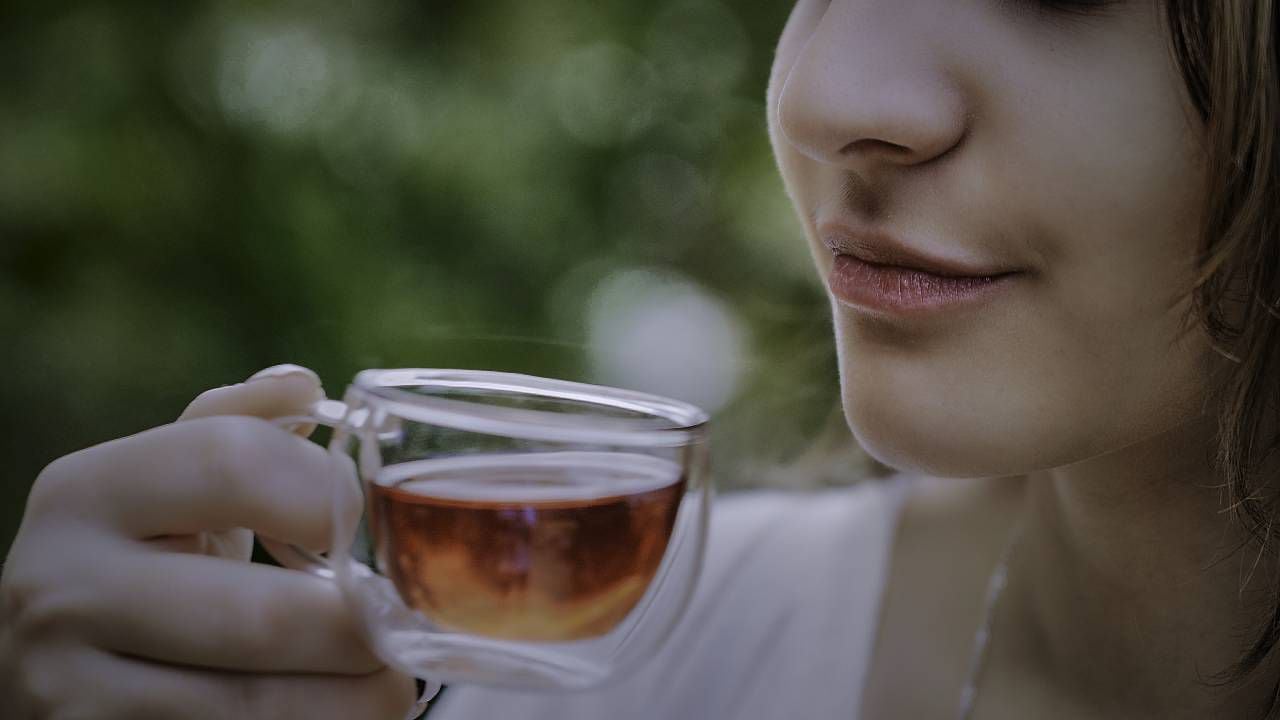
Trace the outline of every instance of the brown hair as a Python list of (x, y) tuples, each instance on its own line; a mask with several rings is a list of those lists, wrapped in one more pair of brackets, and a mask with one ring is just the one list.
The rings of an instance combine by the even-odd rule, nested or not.
[[(1174, 50), (1191, 100), (1203, 124), (1208, 163), (1202, 251), (1193, 299), (1193, 317), (1206, 329), (1218, 352), (1230, 360), (1230, 370), (1214, 384), (1219, 409), (1217, 462), (1234, 516), (1253, 536), (1274, 569), (1280, 569), (1280, 553), (1275, 553), (1277, 500), (1264, 469), (1280, 445), (1280, 139), (1280, 57), (1277, 53), (1277, 19), (1274, 0), (1164, 0)], [(1224, 680), (1240, 680), (1257, 670), (1280, 643), (1280, 572), (1271, 573), (1270, 615), (1238, 662), (1223, 674)], [(1277, 714), (1280, 684), (1276, 686), (1268, 716)]]

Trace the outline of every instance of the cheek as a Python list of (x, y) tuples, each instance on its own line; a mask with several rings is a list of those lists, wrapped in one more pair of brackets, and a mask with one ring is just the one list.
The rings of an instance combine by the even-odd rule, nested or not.
[(777, 116), (779, 98), (784, 81), (797, 59), (806, 42), (815, 30), (828, 3), (810, 0), (799, 0), (794, 7), (777, 45), (766, 95), (766, 117), (769, 136), (774, 155), (785, 190), (800, 223), (806, 230), (806, 240), (820, 278), (824, 283), (831, 266), (831, 254), (809, 230), (812, 216), (820, 200), (832, 200), (830, 189), (839, 186), (844, 172), (839, 168), (815, 162), (801, 154), (782, 134)]

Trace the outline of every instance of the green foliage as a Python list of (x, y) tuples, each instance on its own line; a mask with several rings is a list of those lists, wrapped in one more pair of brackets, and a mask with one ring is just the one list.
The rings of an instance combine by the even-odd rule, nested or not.
[(0, 357), (0, 404), (10, 465), (0, 496), (0, 549), (11, 539), (30, 483), (44, 465), (61, 454), (169, 421), (203, 388), (239, 381), (260, 367), (287, 361), (314, 367), (335, 395), (358, 368), (382, 366), (469, 366), (589, 379), (587, 306), (592, 288), (613, 269), (638, 268), (677, 273), (726, 303), (745, 330), (744, 369), (735, 397), (718, 412), (717, 460), (723, 485), (750, 483), (749, 465), (793, 457), (819, 430), (836, 398), (826, 308), (770, 157), (762, 103), (772, 49), (789, 5), (711, 0), (427, 2), (366, 0), (356, 3), (10, 3), (0, 17), (0, 311), (10, 349)]

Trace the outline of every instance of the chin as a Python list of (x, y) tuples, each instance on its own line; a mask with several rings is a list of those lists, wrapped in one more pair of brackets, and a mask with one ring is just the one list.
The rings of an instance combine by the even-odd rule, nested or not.
[(966, 478), (993, 477), (1017, 474), (1021, 463), (1008, 462), (1008, 456), (1000, 454), (1005, 448), (992, 452), (993, 442), (985, 434), (972, 428), (958, 431), (935, 414), (932, 418), (906, 417), (901, 413), (886, 413), (870, 409), (863, 400), (846, 396), (844, 400), (845, 417), (859, 446), (878, 462), (903, 473), (933, 477)]
[(1063, 466), (1097, 455), (1130, 441), (1100, 417), (1096, 423), (1080, 423), (1067, 412), (1045, 412), (1046, 398), (1011, 390), (1009, 384), (955, 381), (953, 372), (928, 372), (898, 364), (883, 366), (863, 362), (857, 371), (841, 367), (843, 413), (859, 445), (874, 459), (901, 472), (936, 477), (969, 478), (1003, 477)]
[(1176, 338), (1173, 322), (1125, 325), (1131, 331), (1097, 336), (1047, 322), (1054, 314), (1040, 311), (1034, 301), (1005, 303), (978, 313), (956, 313), (942, 320), (913, 322), (873, 322), (862, 315), (836, 306), (834, 320), (842, 402), (846, 420), (861, 447), (879, 462), (906, 473), (959, 478), (1007, 477), (1061, 468), (1113, 453), (1202, 422), (1208, 407), (1204, 379), (1219, 366), (1204, 342), (1195, 337)]
[[(943, 478), (986, 478), (1016, 476), (1072, 465), (1175, 434), (1212, 420), (1193, 398), (1171, 403), (1169, 413), (1126, 415), (1093, 407), (1074, 409), (1067, 404), (1051, 405), (1045, 396), (1011, 391), (1009, 386), (952, 386), (929, 378), (889, 372), (878, 375), (842, 372), (842, 401), (846, 420), (860, 446), (878, 462), (904, 473)], [(1194, 429), (1192, 437), (1206, 435), (1206, 431)]]

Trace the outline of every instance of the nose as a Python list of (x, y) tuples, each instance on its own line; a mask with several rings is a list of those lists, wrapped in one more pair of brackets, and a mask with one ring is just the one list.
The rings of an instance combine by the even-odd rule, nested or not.
[(958, 85), (944, 56), (946, 28), (940, 27), (937, 9), (951, 0), (935, 3), (894, 0), (832, 0), (786, 73), (777, 100), (778, 126), (787, 142), (812, 159), (851, 170), (869, 172), (876, 166), (901, 166), (922, 164), (946, 154), (960, 143), (967, 131), (967, 110)]

